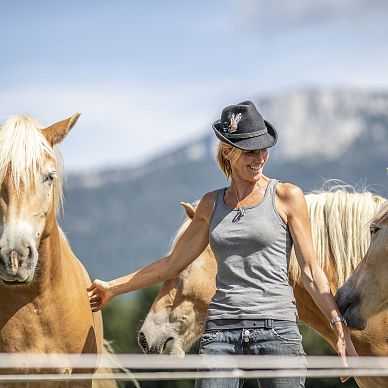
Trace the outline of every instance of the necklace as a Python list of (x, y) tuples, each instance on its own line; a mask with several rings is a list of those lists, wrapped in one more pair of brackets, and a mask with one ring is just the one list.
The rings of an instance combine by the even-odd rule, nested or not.
[(236, 197), (237, 203), (237, 210), (238, 212), (235, 218), (236, 218), (236, 222), (237, 221), (241, 218), (245, 216), (245, 209), (240, 205), (239, 207), (240, 201), (237, 192), (236, 187), (235, 189), (235, 184), (233, 184), (233, 189)]

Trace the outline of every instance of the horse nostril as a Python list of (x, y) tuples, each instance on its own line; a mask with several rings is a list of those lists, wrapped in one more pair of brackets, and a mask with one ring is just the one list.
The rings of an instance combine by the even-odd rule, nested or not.
[(173, 337), (169, 337), (165, 342), (163, 348), (162, 353), (168, 354), (171, 353), (172, 348), (174, 340), (174, 338)]
[(138, 342), (142, 349), (143, 349), (144, 353), (149, 353), (149, 349), (146, 337), (144, 333), (142, 332), (140, 332), (138, 336)]
[(345, 302), (338, 306), (339, 309), (341, 314), (344, 315), (346, 312), (350, 307), (352, 303), (348, 301), (346, 302)]

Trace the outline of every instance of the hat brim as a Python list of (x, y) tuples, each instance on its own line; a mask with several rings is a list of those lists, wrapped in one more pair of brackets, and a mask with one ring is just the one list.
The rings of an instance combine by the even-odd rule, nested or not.
[(215, 133), (218, 139), (237, 148), (250, 151), (260, 149), (269, 148), (275, 145), (277, 141), (278, 136), (276, 131), (272, 124), (265, 120), (264, 121), (267, 128), (267, 133), (259, 135), (254, 137), (242, 139), (229, 139), (222, 135), (220, 131), (221, 127), (221, 121), (217, 120), (212, 126)]

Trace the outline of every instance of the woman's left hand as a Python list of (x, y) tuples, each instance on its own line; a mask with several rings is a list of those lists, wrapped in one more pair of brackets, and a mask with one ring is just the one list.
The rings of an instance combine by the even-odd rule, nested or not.
[[(358, 355), (351, 339), (350, 334), (347, 328), (343, 327), (342, 323), (337, 323), (333, 326), (337, 336), (337, 341), (336, 346), (337, 354), (342, 358), (343, 364), (346, 368), (348, 366), (346, 357), (348, 356), (353, 357), (357, 357)], [(340, 379), (343, 384), (345, 382), (350, 378), (341, 376)]]

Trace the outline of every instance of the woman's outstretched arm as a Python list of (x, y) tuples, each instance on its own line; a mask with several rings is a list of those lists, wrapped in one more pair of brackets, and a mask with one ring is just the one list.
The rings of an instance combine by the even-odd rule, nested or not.
[(88, 288), (90, 304), (93, 312), (100, 310), (115, 296), (128, 292), (153, 285), (178, 276), (180, 272), (195, 260), (205, 249), (208, 244), (209, 222), (214, 203), (215, 193), (213, 192), (205, 195), (200, 202), (194, 216), (193, 220), (178, 241), (172, 252), (167, 256), (131, 274), (106, 282), (96, 279)]

